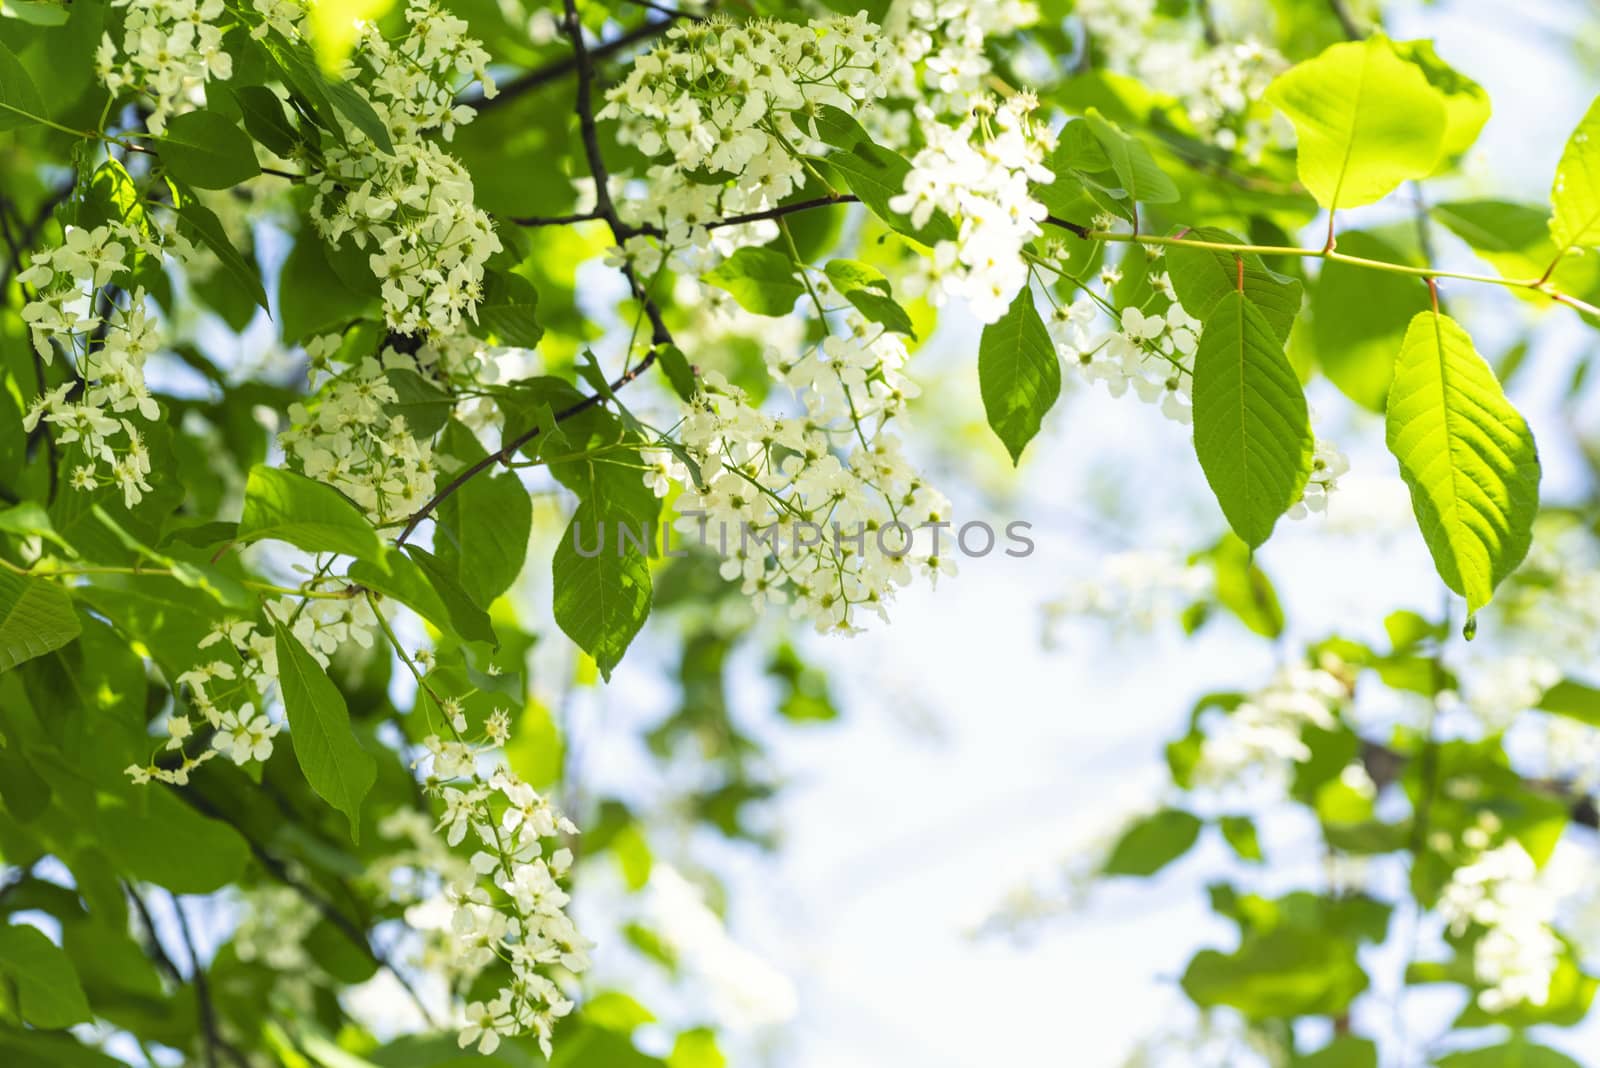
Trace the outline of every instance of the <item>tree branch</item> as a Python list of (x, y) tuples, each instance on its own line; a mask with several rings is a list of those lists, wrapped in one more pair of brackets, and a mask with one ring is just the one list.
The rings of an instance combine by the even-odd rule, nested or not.
[[(601, 51), (590, 52), (583, 39), (583, 29), (574, 0), (565, 0), (564, 29), (573, 47), (572, 68), (577, 76), (575, 108), (579, 121), (581, 138), (595, 189), (596, 205), (589, 217), (605, 220), (619, 246), (645, 230), (623, 222), (609, 192), (609, 175), (603, 159), (593, 105), (594, 59)], [(498, 464), (508, 463), (518, 450), (541, 433), (536, 426), (502, 445), (500, 449), (464, 469), (407, 519), (394, 544), (403, 545), (426, 518), (471, 479)], [(660, 347), (674, 343), (659, 307), (651, 297), (632, 265), (625, 261), (621, 269), (651, 326), (651, 349), (637, 365), (628, 368), (608, 384), (607, 394), (616, 392), (638, 378), (653, 365)], [(553, 415), (558, 424), (600, 404), (604, 395), (596, 392)]]

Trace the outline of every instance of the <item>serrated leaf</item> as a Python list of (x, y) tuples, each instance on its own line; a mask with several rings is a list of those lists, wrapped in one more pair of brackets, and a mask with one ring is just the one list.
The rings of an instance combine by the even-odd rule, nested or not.
[(490, 270), (485, 275), (483, 299), (478, 306), (478, 323), (502, 344), (513, 347), (534, 348), (545, 333), (537, 320), (538, 292), (532, 283), (522, 276), (509, 272)]
[(15, 985), (18, 1011), (22, 1019), (37, 1028), (58, 1029), (89, 1021), (90, 1008), (72, 961), (65, 952), (38, 929), (25, 924), (0, 925), (0, 972)]
[(82, 628), (70, 598), (62, 588), (42, 578), (17, 575), (7, 571), (0, 571), (0, 672), (8, 671), (22, 663), (63, 647), (78, 637)]
[(1252, 549), (1267, 540), (1278, 518), (1299, 499), (1310, 473), (1313, 444), (1306, 401), (1299, 382), (1277, 336), (1261, 312), (1237, 291), (1222, 297), (1207, 320), (1195, 355), (1193, 390), (1194, 441), (1198, 460), (1231, 527)]
[(206, 189), (226, 189), (261, 174), (250, 137), (230, 119), (216, 112), (203, 109), (171, 116), (165, 131), (158, 139), (160, 157), (170, 175), (191, 186)]
[(395, 368), (385, 372), (385, 379), (396, 392), (398, 400), (384, 406), (390, 416), (404, 416), (408, 430), (415, 438), (430, 438), (446, 424), (454, 407), (454, 398), (414, 371), (404, 368)]
[(288, 157), (300, 139), (300, 135), (290, 121), (277, 95), (263, 85), (243, 85), (231, 90), (239, 107), (245, 128), (255, 140), (279, 156)]
[[(654, 542), (660, 503), (638, 475), (642, 461), (635, 452), (611, 451), (602, 456), (589, 456), (552, 464), (552, 473), (581, 499), (552, 560), (554, 616), (565, 633), (595, 660), (603, 677), (608, 678), (648, 616), (651, 606), (652, 586), (647, 553)], [(587, 448), (625, 438), (622, 428), (606, 413), (596, 413), (584, 439)]]
[(1596, 98), (1570, 137), (1558, 164), (1551, 193), (1552, 213), (1550, 231), (1561, 256), (1574, 248), (1600, 246), (1600, 98)]
[(1061, 379), (1059, 361), (1048, 331), (1036, 308), (1031, 290), (1025, 286), (1012, 302), (1004, 316), (983, 328), (979, 349), (979, 385), (988, 421), (1016, 464), (1027, 444), (1037, 435), (1044, 418), (1059, 397)]
[(1179, 199), (1178, 188), (1158, 166), (1143, 143), (1091, 108), (1084, 117), (1089, 129), (1099, 142), (1121, 184), (1122, 189), (1130, 201), (1151, 204), (1171, 203)]
[(193, 198), (188, 198), (178, 207), (179, 231), (192, 242), (203, 245), (212, 251), (228, 276), (247, 294), (253, 303), (270, 312), (267, 295), (257, 267), (233, 246), (221, 222), (216, 215)]
[(489, 614), (472, 600), (456, 576), (439, 558), (419, 547), (408, 544), (404, 549), (428, 579), (448, 612), (449, 618), (457, 634), (468, 641), (480, 641), (495, 647), (499, 644)]
[(675, 393), (684, 401), (691, 401), (698, 389), (694, 370), (681, 350), (671, 344), (657, 347), (657, 360), (661, 365)]
[(836, 259), (826, 263), (824, 271), (836, 290), (843, 296), (869, 321), (883, 326), (888, 330), (915, 338), (915, 333), (909, 315), (893, 298), (889, 280), (876, 268), (860, 261)]
[(741, 306), (754, 313), (771, 316), (786, 316), (793, 312), (795, 303), (806, 291), (804, 285), (795, 275), (797, 266), (789, 256), (768, 248), (747, 246), (737, 249), (733, 255), (703, 276), (705, 281), (730, 293)]
[(257, 464), (248, 475), (243, 511), (237, 533), (238, 540), (247, 543), (268, 538), (283, 541), (309, 552), (337, 553), (376, 562), (381, 558), (381, 545), (377, 533), (357, 508), (330, 486), (281, 468)]
[[(1189, 315), (1203, 322), (1209, 318), (1223, 297), (1239, 289), (1239, 262), (1243, 261), (1243, 290), (1247, 298), (1269, 323), (1279, 340), (1286, 343), (1302, 304), (1303, 286), (1298, 280), (1281, 275), (1267, 268), (1258, 255), (1184, 246), (1171, 246), (1166, 253), (1169, 277), (1180, 301)], [(1242, 240), (1226, 231), (1214, 228), (1200, 228), (1184, 234), (1186, 239), (1213, 243), (1240, 244)]]
[(1387, 408), (1385, 439), (1411, 492), (1414, 512), (1437, 569), (1447, 586), (1467, 599), (1470, 614), (1489, 602), (1495, 588), (1526, 556), (1537, 511), (1540, 464), (1532, 435), (1465, 331), (1448, 316), (1425, 311), (1414, 318), (1400, 350)]
[(292, 749), (312, 791), (348, 817), (353, 841), (359, 841), (361, 803), (376, 779), (376, 763), (353, 733), (344, 697), (309, 652), (281, 623), (274, 623), (280, 687), (289, 724)]
[[(453, 572), (473, 602), (485, 610), (512, 585), (524, 567), (532, 524), (532, 504), (527, 490), (514, 472), (484, 472), (466, 482), (440, 506), (433, 548), (442, 564)], [(480, 460), (486, 453), (465, 428), (453, 422), (446, 430), (442, 450), (468, 464)]]
[(1361, 41), (1335, 44), (1316, 57), (1296, 65), (1271, 83), (1266, 98), (1289, 117), (1299, 134), (1298, 167), (1299, 178), (1321, 206), (1334, 211), (1379, 201), (1404, 181), (1425, 177), (1437, 167), (1443, 153), (1448, 117), (1444, 101), (1417, 66), (1399, 57), (1386, 37), (1377, 33)]
[(891, 210), (888, 202), (905, 191), (905, 179), (912, 166), (904, 157), (873, 142), (852, 116), (830, 105), (823, 105), (815, 121), (819, 138), (836, 150), (825, 158), (840, 174), (848, 188), (866, 207), (897, 232), (930, 246), (944, 240), (954, 240), (958, 234), (953, 221), (941, 211), (936, 211), (923, 226), (916, 225), (908, 214)]

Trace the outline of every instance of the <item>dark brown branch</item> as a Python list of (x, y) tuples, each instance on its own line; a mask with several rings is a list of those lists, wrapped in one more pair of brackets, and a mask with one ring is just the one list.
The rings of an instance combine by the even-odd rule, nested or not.
[(342, 913), (336, 905), (319, 891), (294, 875), (283, 861), (267, 850), (226, 814), (192, 788), (174, 789), (173, 793), (201, 814), (228, 824), (243, 838), (255, 859), (274, 879), (297, 892), (375, 964), (389, 973), (399, 982), (430, 1026), (439, 1026), (405, 975), (384, 955), (374, 948), (363, 927)]
[(1060, 228), (1065, 229), (1081, 239), (1089, 239), (1091, 228), (1052, 216), (1046, 216), (1045, 222)]
[[(603, 159), (593, 107), (594, 59), (602, 50), (589, 51), (583, 39), (583, 29), (574, 0), (565, 0), (564, 29), (573, 46), (573, 69), (577, 75), (575, 107), (580, 126), (580, 134), (595, 189), (596, 205), (592, 217), (605, 220), (619, 246), (644, 230), (622, 221), (609, 192), (609, 175)], [(637, 365), (628, 367), (610, 383), (604, 394), (594, 393), (554, 414), (553, 419), (558, 424), (600, 404), (603, 399), (641, 376), (655, 361), (660, 347), (674, 343), (662, 313), (631, 264), (624, 262), (622, 270), (651, 327), (652, 348)], [(519, 449), (538, 436), (540, 428), (534, 427), (503, 444), (500, 449), (464, 469), (407, 519), (395, 543), (403, 546), (422, 522), (468, 481), (498, 464), (508, 463)]]
[(519, 226), (532, 228), (571, 225), (584, 222), (600, 220), (602, 216), (594, 211), (555, 216), (514, 216), (506, 217), (505, 221)]
[[(217, 1053), (219, 1049), (227, 1053), (230, 1060), (241, 1068), (249, 1068), (248, 1061), (221, 1035), (207, 977), (198, 953), (187, 916), (177, 895), (168, 892), (177, 919), (182, 938), (191, 961), (191, 981), (194, 985), (198, 1009), (205, 1040), (206, 1061), (208, 1068), (217, 1068)], [(149, 914), (143, 913), (147, 921)]]

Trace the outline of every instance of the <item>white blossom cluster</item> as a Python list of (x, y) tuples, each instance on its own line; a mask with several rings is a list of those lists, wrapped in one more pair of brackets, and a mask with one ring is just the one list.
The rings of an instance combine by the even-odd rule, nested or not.
[(1174, 619), (1183, 608), (1207, 594), (1213, 582), (1206, 566), (1189, 562), (1182, 554), (1152, 550), (1130, 550), (1110, 554), (1096, 560), (1094, 577), (1081, 578), (1044, 606), (1047, 643), (1054, 644), (1062, 626), (1072, 620), (1089, 619), (1108, 621), (1122, 627), (1147, 629), (1164, 620)]
[[(433, 496), (439, 467), (430, 439), (415, 436), (403, 414), (390, 415), (386, 407), (399, 401), (399, 394), (385, 375), (391, 369), (411, 370), (418, 366), (412, 357), (385, 348), (381, 359), (366, 355), (335, 371), (305, 403), (295, 402), (289, 409), (290, 426), (277, 439), (289, 458), (308, 476), (337, 488), (379, 522), (408, 516)], [(338, 335), (323, 335), (305, 346), (313, 361), (313, 376), (338, 355), (344, 340)]]
[(471, 879), (455, 879), (445, 891), (453, 910), (449, 927), (459, 974), (474, 974), (498, 958), (510, 966), (511, 978), (492, 999), (468, 1003), (458, 1039), (462, 1048), (474, 1044), (482, 1055), (494, 1052), (502, 1036), (533, 1033), (549, 1057), (554, 1023), (574, 1006), (546, 972), (558, 966), (576, 974), (588, 968), (587, 945), (564, 910), (570, 899), (560, 885), (573, 863), (570, 850), (559, 845), (546, 855), (546, 848), (578, 830), (540, 794), (501, 764), (485, 775), (479, 766), (493, 762), (492, 749), (503, 746), (509, 734), (508, 714), (498, 710), (487, 719), (484, 736), (476, 742), (462, 740), (467, 722), (456, 701), (442, 701), (451, 737), (428, 736), (421, 764), (425, 792), (444, 806), (437, 828), (452, 849), (471, 838), (477, 847), (470, 860)]
[[(276, 641), (273, 633), (248, 620), (228, 619), (215, 624), (197, 647), (202, 650), (218, 647), (218, 658), (188, 669), (175, 679), (176, 689), (186, 694), (188, 705), (210, 733), (206, 747), (194, 753), (187, 749), (197, 727), (196, 719), (176, 706), (166, 716), (167, 741), (146, 765), (131, 765), (125, 771), (135, 783), (144, 784), (153, 780), (174, 785), (187, 785), (191, 770), (221, 754), (241, 766), (268, 760), (284, 723), (275, 692), (278, 675)], [(332, 655), (347, 641), (371, 649), (377, 620), (369, 603), (363, 598), (318, 590), (321, 585), (344, 587), (344, 580), (324, 577), (307, 584), (304, 597), (281, 597), (267, 605), (268, 615), (286, 627), (322, 667), (330, 665)], [(176, 755), (181, 763), (169, 768), (159, 763), (163, 753)]]
[(821, 632), (853, 632), (859, 606), (883, 616), (894, 592), (921, 571), (931, 578), (953, 571), (953, 535), (944, 530), (943, 553), (924, 525), (948, 520), (949, 503), (908, 465), (886, 424), (900, 413), (916, 389), (900, 372), (906, 357), (903, 341), (851, 313), (847, 333), (830, 335), (795, 360), (775, 348), (766, 353), (770, 370), (799, 396), (807, 411), (803, 418), (763, 413), (717, 372), (707, 372), (679, 430), (682, 444), (699, 464), (702, 487), (695, 485), (686, 469), (668, 454), (661, 455), (644, 479), (660, 496), (675, 482), (682, 486), (680, 529), (724, 553), (723, 577), (738, 581), (757, 606), (788, 602), (794, 615), (811, 619)]
[(1477, 996), (1478, 1004), (1487, 1012), (1500, 1012), (1521, 1004), (1542, 1005), (1548, 1000), (1550, 984), (1563, 947), (1551, 925), (1558, 909), (1557, 896), (1538, 879), (1537, 867), (1528, 852), (1513, 838), (1491, 848), (1489, 844), (1501, 831), (1499, 819), (1487, 811), (1463, 834), (1463, 844), (1477, 855), (1454, 870), (1441, 895), (1438, 908), (1453, 934), (1460, 936), (1476, 925), (1482, 931), (1473, 943), (1474, 976), (1484, 987)]
[(120, 45), (109, 33), (103, 34), (96, 53), (98, 76), (114, 95), (127, 87), (150, 97), (155, 103), (146, 120), (149, 131), (158, 136), (165, 132), (167, 120), (178, 111), (196, 106), (205, 85), (213, 79), (226, 80), (232, 76), (232, 57), (221, 45), (226, 27), (224, 0), (112, 0), (112, 6), (126, 9)]
[(1281, 669), (1266, 687), (1256, 692), (1230, 712), (1209, 711), (1200, 726), (1204, 733), (1199, 759), (1192, 773), (1196, 785), (1217, 790), (1262, 781), (1277, 787), (1287, 784), (1295, 766), (1313, 755), (1301, 736), (1307, 725), (1332, 730), (1337, 724), (1337, 709), (1348, 696), (1347, 686), (1338, 676), (1322, 668), (1302, 664)]
[[(884, 26), (897, 48), (891, 76), (891, 93), (897, 97), (925, 100), (936, 111), (962, 115), (969, 110), (972, 97), (982, 92), (993, 67), (984, 49), (988, 37), (1005, 35), (1035, 23), (1040, 15), (1036, 6), (1026, 0), (894, 0), (885, 16)], [(901, 144), (904, 139), (888, 138), (888, 143)]]
[[(89, 492), (109, 483), (120, 490), (128, 508), (138, 503), (149, 489), (150, 457), (133, 415), (154, 423), (161, 414), (145, 383), (146, 359), (164, 343), (162, 329), (147, 305), (145, 290), (136, 287), (120, 304), (112, 302), (101, 289), (129, 270), (135, 257), (162, 254), (162, 239), (119, 221), (91, 229), (67, 227), (61, 246), (36, 252), (18, 280), (38, 293), (21, 311), (37, 354), (49, 365), (58, 347), (67, 353), (79, 378), (35, 398), (24, 418), (23, 429), (31, 433), (41, 421), (50, 424), (57, 445), (76, 445), (83, 459), (75, 465), (70, 481), (73, 488)], [(171, 243), (188, 245), (172, 234)]]
[(1198, 136), (1225, 150), (1255, 161), (1265, 148), (1281, 139), (1272, 110), (1262, 103), (1267, 85), (1290, 64), (1275, 50), (1252, 38), (1239, 42), (1207, 43), (1196, 27), (1157, 16), (1155, 0), (1078, 0), (1074, 12), (1086, 30), (1090, 62), (1097, 67), (1137, 78), (1154, 91), (1177, 99)]
[[(704, 247), (711, 239), (703, 224), (721, 217), (773, 208), (803, 182), (805, 173), (800, 153), (817, 148), (813, 118), (824, 104), (852, 112), (884, 94), (891, 49), (878, 28), (860, 14), (813, 20), (806, 25), (763, 19), (735, 21), (719, 15), (673, 26), (658, 47), (636, 59), (624, 81), (609, 90), (598, 118), (619, 120), (618, 139), (655, 161), (643, 177), (649, 196), (623, 200), (618, 207), (626, 222), (660, 227), (668, 249)], [(768, 240), (776, 233), (770, 224), (748, 228), (752, 239)], [(719, 249), (729, 252), (739, 236), (719, 231)]]
[[(370, 250), (369, 265), (381, 283), (387, 326), (403, 334), (448, 334), (459, 331), (464, 321), (475, 318), (487, 260), (502, 247), (488, 214), (475, 206), (473, 182), (462, 164), (425, 136), (437, 130), (447, 141), (456, 127), (471, 120), (473, 109), (452, 103), (466, 75), (482, 78), (487, 56), (478, 43), (465, 36), (466, 22), (416, 0), (405, 11), (410, 32), (398, 42), (388, 42), (370, 25), (358, 44), (360, 63), (350, 66), (350, 84), (367, 98), (384, 123), (393, 145), (393, 155), (383, 152), (358, 129), (348, 129), (349, 147), (331, 146), (324, 150), (325, 169), (311, 173), (306, 181), (315, 192), (309, 213), (320, 234), (335, 243), (347, 236), (362, 250)], [(485, 80), (485, 95), (493, 95), (493, 83)]]
[(927, 225), (939, 211), (957, 224), (957, 238), (938, 242), (933, 251), (931, 299), (937, 305), (952, 296), (966, 300), (979, 321), (996, 322), (1028, 281), (1029, 269), (1023, 257), (1024, 245), (1041, 234), (1047, 209), (1030, 195), (1030, 183), (1049, 183), (1054, 176), (1042, 163), (1054, 145), (1050, 129), (1032, 122), (1037, 99), (1021, 92), (998, 104), (989, 96), (976, 97), (967, 115), (957, 126), (938, 123), (931, 110), (920, 106), (917, 113), (927, 143), (914, 156), (901, 193), (889, 200), (890, 209), (908, 214), (918, 228)]
[[(1157, 403), (1165, 416), (1181, 423), (1192, 422), (1193, 364), (1201, 327), (1175, 300), (1162, 311), (1147, 311), (1131, 306), (1123, 308), (1109, 327), (1103, 311), (1110, 303), (1085, 293), (1069, 304), (1057, 306), (1047, 320), (1047, 328), (1065, 365), (1076, 369), (1088, 382), (1104, 382), (1112, 396), (1121, 397), (1131, 389), (1143, 402)], [(1157, 283), (1166, 275), (1156, 275)]]

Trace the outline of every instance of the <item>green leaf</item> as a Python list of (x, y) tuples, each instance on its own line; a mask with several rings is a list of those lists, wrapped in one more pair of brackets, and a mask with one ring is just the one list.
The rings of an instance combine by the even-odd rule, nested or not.
[(1592, 247), (1600, 244), (1600, 99), (1596, 99), (1570, 137), (1557, 167), (1551, 195), (1553, 213), (1550, 223), (1551, 234), (1561, 255), (1576, 247)]
[(1530, 1043), (1525, 1037), (1519, 1036), (1507, 1042), (1487, 1047), (1450, 1053), (1443, 1056), (1436, 1062), (1438, 1068), (1581, 1068), (1580, 1062), (1551, 1048)]
[[(1247, 299), (1265, 318), (1280, 341), (1286, 343), (1302, 304), (1303, 286), (1298, 280), (1281, 275), (1267, 268), (1258, 255), (1173, 245), (1166, 250), (1168, 273), (1179, 300), (1188, 314), (1204, 323), (1210, 318), (1219, 302), (1229, 293), (1239, 290), (1239, 263), (1243, 261), (1243, 291)], [(1216, 228), (1199, 228), (1186, 233), (1185, 238), (1206, 242), (1230, 244), (1244, 244), (1237, 236)]]
[(1526, 556), (1537, 509), (1540, 466), (1535, 443), (1522, 417), (1506, 399), (1488, 364), (1477, 354), (1467, 333), (1449, 317), (1426, 311), (1414, 317), (1399, 356), (1387, 409), (1387, 442), (1410, 489), (1414, 512), (1439, 574), (1449, 588), (1465, 597), (1471, 613), (1489, 602), (1495, 588)]
[(69, 596), (61, 587), (41, 578), (20, 576), (7, 571), (0, 571), (0, 674), (22, 663), (67, 645), (81, 634), (81, 626)]
[(1432, 42), (1425, 40), (1391, 41), (1395, 53), (1416, 66), (1441, 98), (1446, 112), (1446, 128), (1442, 144), (1444, 160), (1448, 161), (1460, 156), (1472, 147), (1493, 112), (1489, 95), (1478, 83), (1456, 70), (1438, 56)]
[[(1322, 266), (1310, 293), (1310, 338), (1319, 365), (1333, 383), (1351, 399), (1374, 411), (1383, 411), (1393, 373), (1395, 358), (1413, 315), (1429, 306), (1426, 288), (1415, 279), (1328, 260)], [(1339, 234), (1339, 251), (1355, 256), (1405, 264), (1413, 259), (1389, 241), (1369, 232), (1352, 231)]]
[(172, 176), (194, 187), (206, 189), (226, 189), (261, 174), (250, 137), (231, 120), (219, 113), (202, 109), (172, 116), (163, 135), (159, 139), (161, 159)]
[(793, 312), (796, 300), (805, 294), (805, 285), (795, 276), (796, 265), (789, 256), (768, 248), (747, 246), (739, 249), (725, 261), (703, 276), (704, 280), (730, 293), (741, 306), (754, 313), (771, 316), (786, 316)]
[(1594, 727), (1600, 727), (1600, 690), (1573, 679), (1563, 679), (1544, 693), (1538, 706), (1542, 710), (1567, 717)]
[(1362, 41), (1335, 44), (1315, 58), (1296, 65), (1271, 83), (1266, 98), (1290, 118), (1299, 135), (1298, 170), (1301, 181), (1321, 206), (1333, 211), (1377, 202), (1404, 181), (1429, 176), (1441, 160), (1449, 117), (1443, 100), (1417, 66), (1399, 57), (1388, 39), (1376, 33)]
[(359, 841), (361, 803), (376, 779), (376, 762), (353, 734), (344, 697), (309, 652), (281, 623), (274, 623), (280, 684), (295, 756), (313, 791), (348, 817), (353, 841)]
[[(466, 482), (440, 506), (433, 548), (440, 561), (457, 576), (461, 586), (478, 606), (486, 609), (514, 583), (524, 567), (532, 524), (532, 504), (527, 490), (514, 472), (483, 472)], [(444, 440), (447, 452), (468, 464), (483, 458), (485, 451), (460, 424), (450, 424)]]
[(440, 631), (449, 634), (454, 634), (453, 620), (446, 605), (418, 564), (398, 549), (386, 546), (379, 562), (357, 560), (346, 572), (350, 581), (398, 601), (410, 608)]
[(1266, 541), (1279, 517), (1299, 499), (1310, 473), (1313, 441), (1304, 394), (1277, 336), (1263, 315), (1240, 293), (1223, 296), (1205, 325), (1195, 356), (1193, 395), (1195, 448), (1200, 464), (1230, 526), (1253, 549)]
[(404, 368), (396, 368), (385, 372), (385, 379), (398, 395), (398, 400), (384, 407), (389, 416), (404, 416), (409, 433), (415, 438), (430, 438), (445, 426), (455, 405), (452, 397), (414, 371)]
[(437, 557), (419, 547), (407, 544), (405, 550), (430, 582), (444, 606), (456, 633), (466, 640), (484, 642), (493, 646), (499, 643), (487, 612), (472, 600), (454, 573)]
[(1216, 599), (1252, 631), (1274, 640), (1281, 635), (1284, 627), (1284, 615), (1272, 582), (1253, 560), (1250, 548), (1231, 532), (1224, 535), (1209, 555), (1213, 570)]
[(1182, 979), (1183, 989), (1199, 1007), (1229, 1005), (1255, 1020), (1311, 1015), (1335, 1015), (1344, 1011), (1369, 984), (1352, 942), (1317, 930), (1280, 925), (1265, 932), (1248, 934), (1237, 952), (1228, 955), (1208, 948), (1193, 957)]
[(35, 123), (45, 115), (45, 106), (33, 80), (16, 55), (4, 44), (0, 42), (0, 131), (9, 130)]
[(1373, 1041), (1351, 1035), (1341, 1035), (1321, 1049), (1309, 1054), (1294, 1056), (1288, 1068), (1378, 1068), (1377, 1047)]
[(1254, 821), (1246, 816), (1224, 816), (1219, 818), (1218, 825), (1225, 840), (1240, 859), (1257, 863), (1262, 862), (1264, 858), (1260, 845)]
[(249, 859), (249, 846), (243, 836), (231, 825), (203, 815), (167, 790), (144, 787), (124, 804), (104, 803), (98, 814), (98, 835), (116, 865), (140, 881), (151, 882), (178, 893), (211, 893), (239, 880)]
[(343, 329), (353, 319), (381, 319), (381, 307), (376, 291), (369, 292), (353, 287), (334, 266), (332, 260), (345, 253), (329, 248), (309, 226), (298, 235), (283, 265), (278, 281), (278, 301), (281, 335), (285, 342), (294, 344), (309, 336), (335, 328)]
[(331, 487), (285, 469), (256, 464), (249, 472), (237, 540), (247, 543), (269, 538), (287, 542), (309, 552), (339, 553), (375, 562), (380, 559), (381, 545), (377, 533), (353, 504)]
[(841, 176), (849, 189), (869, 210), (897, 232), (930, 246), (944, 240), (954, 240), (957, 235), (955, 224), (944, 212), (936, 211), (924, 225), (918, 227), (907, 214), (891, 210), (888, 202), (905, 191), (905, 179), (912, 166), (904, 157), (873, 142), (852, 116), (830, 105), (824, 105), (815, 120), (819, 138), (835, 149), (826, 159)]
[(394, 148), (387, 128), (369, 101), (349, 83), (330, 77), (326, 82), (325, 91), (333, 106), (374, 144), (377, 149), (387, 155), (394, 156)]
[(1037, 312), (1031, 290), (1025, 286), (1016, 296), (1004, 316), (983, 328), (979, 348), (980, 391), (989, 423), (1016, 464), (1027, 444), (1039, 433), (1043, 419), (1059, 397), (1061, 380), (1059, 361), (1045, 324)]
[(1100, 114), (1098, 110), (1090, 108), (1084, 116), (1089, 128), (1104, 150), (1112, 168), (1121, 183), (1122, 189), (1130, 201), (1154, 204), (1176, 202), (1179, 198), (1178, 188), (1156, 163), (1143, 143)]
[[(1551, 238), (1547, 211), (1533, 205), (1483, 199), (1439, 204), (1432, 208), (1431, 215), (1458, 236), (1504, 277), (1520, 280), (1536, 279), (1556, 260), (1557, 248)], [(1579, 266), (1582, 260), (1567, 260), (1562, 266)], [(1583, 289), (1589, 279), (1571, 288)], [(1552, 278), (1561, 279), (1560, 270)]]
[(185, 199), (178, 209), (178, 225), (180, 232), (192, 242), (209, 248), (217, 258), (227, 276), (237, 283), (255, 304), (270, 311), (268, 300), (258, 269), (253, 261), (248, 260), (233, 246), (221, 222), (213, 212), (191, 197)]
[[(552, 464), (552, 472), (581, 499), (552, 561), (554, 616), (565, 633), (595, 660), (606, 680), (649, 615), (652, 586), (647, 553), (654, 544), (660, 503), (637, 475), (641, 461), (636, 452), (616, 451)], [(595, 413), (583, 447), (590, 448), (622, 440), (622, 427), (606, 413)]]
[(503, 345), (525, 348), (534, 348), (545, 333), (537, 320), (538, 292), (532, 283), (522, 276), (509, 272), (490, 270), (485, 274), (483, 299), (478, 306), (478, 324)]
[(263, 85), (236, 86), (232, 91), (240, 111), (245, 128), (255, 140), (279, 156), (288, 157), (302, 138), (290, 121), (277, 95)]
[(23, 1020), (38, 1028), (57, 1029), (88, 1021), (91, 1015), (88, 1002), (70, 958), (39, 929), (25, 924), (0, 925), (0, 971), (16, 986), (18, 1011)]
[(1126, 830), (1112, 849), (1102, 868), (1102, 874), (1145, 877), (1153, 875), (1184, 854), (1195, 844), (1202, 826), (1202, 820), (1190, 813), (1174, 809), (1163, 809), (1138, 821)]
[(884, 326), (888, 330), (915, 338), (915, 333), (909, 315), (893, 298), (889, 281), (876, 267), (859, 261), (835, 259), (827, 263), (824, 270), (831, 283), (868, 321)]
[(671, 344), (659, 346), (656, 350), (657, 360), (661, 365), (675, 393), (684, 401), (691, 401), (698, 391), (695, 373), (682, 351)]

